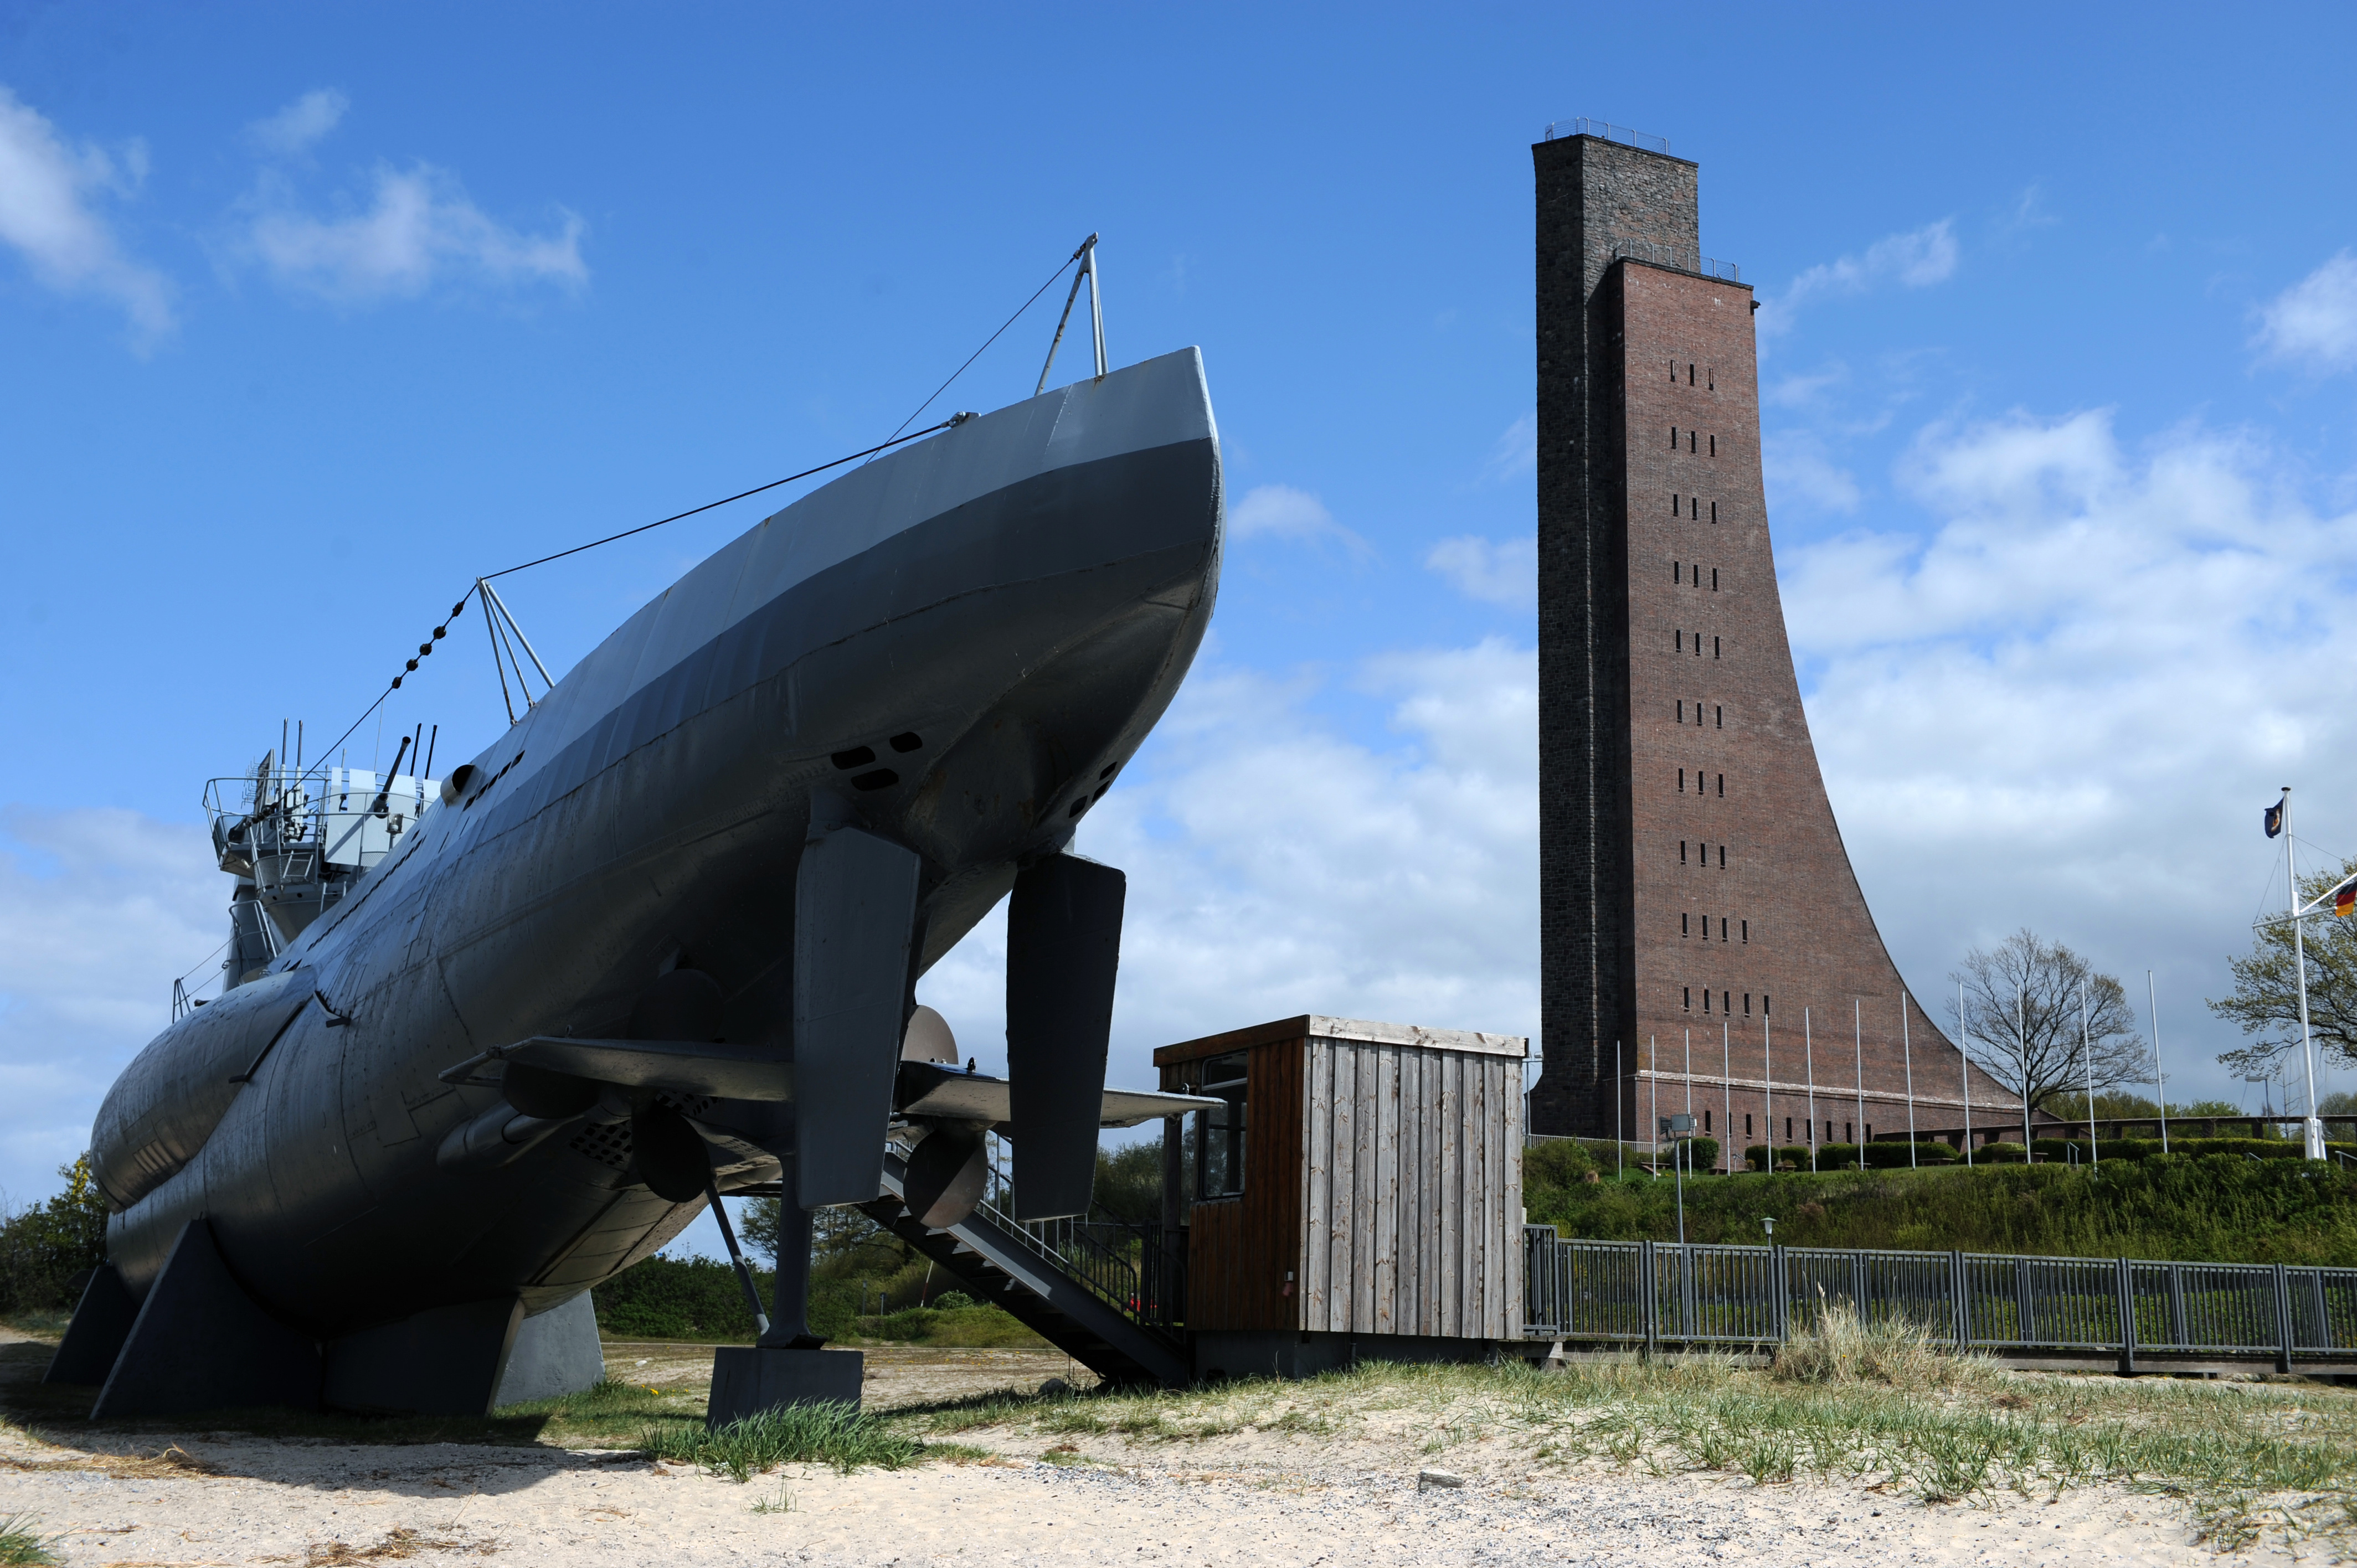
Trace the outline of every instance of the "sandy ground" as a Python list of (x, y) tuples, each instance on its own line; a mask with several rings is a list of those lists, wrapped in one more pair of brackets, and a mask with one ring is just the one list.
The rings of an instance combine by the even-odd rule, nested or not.
[[(1035, 1390), (1049, 1378), (1060, 1378), (1081, 1390), (1096, 1386), (1096, 1374), (1060, 1351), (1018, 1349), (940, 1349), (913, 1347), (865, 1347), (865, 1402), (876, 1408), (942, 1401), (1009, 1389)], [(609, 1377), (662, 1390), (703, 1392), (707, 1389), (713, 1366), (712, 1347), (670, 1342), (616, 1341), (605, 1345)]]
[[(987, 1430), (964, 1434), (992, 1458), (848, 1476), (802, 1466), (742, 1485), (621, 1452), (436, 1444), (364, 1446), (231, 1435), (110, 1435), (102, 1454), (0, 1434), (0, 1511), (35, 1514), (68, 1563), (189, 1568), (279, 1563), (307, 1568), (404, 1559), (451, 1563), (493, 1554), (503, 1563), (1108, 1563), (1695, 1564), (2155, 1564), (2210, 1561), (2169, 1500), (2099, 1486), (2050, 1502), (2016, 1498), (1935, 1507), (1855, 1486), (1757, 1487), (1721, 1476), (1596, 1473), (1534, 1477), (1469, 1444), (1449, 1458), (1466, 1486), (1419, 1489), (1414, 1434), (1336, 1444), (1246, 1431), (1178, 1449), (1130, 1450), (1112, 1436), (1058, 1444)], [(1010, 1351), (876, 1353), (870, 1399), (941, 1398), (1061, 1374), (1061, 1356)], [(708, 1370), (685, 1347), (610, 1345), (616, 1372), (663, 1388)], [(2236, 1561), (2266, 1563), (2330, 1560), (2322, 1549), (2257, 1549)]]

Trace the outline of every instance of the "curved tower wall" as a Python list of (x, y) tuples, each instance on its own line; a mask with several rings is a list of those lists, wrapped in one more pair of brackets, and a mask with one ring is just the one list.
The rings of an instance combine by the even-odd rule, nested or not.
[(1965, 1061), (1906, 990), (1867, 909), (1831, 810), (1806, 725), (1775, 577), (1763, 493), (1752, 290), (1707, 272), (1699, 254), (1695, 164), (1613, 142), (1580, 135), (1536, 145), (1543, 1073), (1531, 1101), (1534, 1132), (1611, 1135), (1643, 1138), (1658, 1116), (1688, 1111), (1735, 1155), (1749, 1142), (1806, 1143), (1813, 1094), (1818, 1143), (1852, 1141), (1860, 1120), (1874, 1136), (1906, 1129), (1910, 1054), (1918, 1127), (1957, 1127), (1969, 1079), (1975, 1124), (2018, 1119), (2018, 1100)]

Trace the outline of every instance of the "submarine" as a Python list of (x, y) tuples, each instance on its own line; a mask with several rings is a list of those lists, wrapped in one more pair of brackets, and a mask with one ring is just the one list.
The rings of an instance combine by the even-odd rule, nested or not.
[[(210, 797), (218, 862), (236, 881), (222, 993), (179, 1014), (113, 1084), (91, 1132), (92, 1172), (110, 1206), (106, 1262), (86, 1288), (48, 1377), (100, 1386), (99, 1417), (260, 1404), (459, 1413), (585, 1386), (603, 1375), (587, 1291), (659, 1249), (728, 1193), (782, 1195), (777, 1297), (759, 1342), (726, 1375), (737, 1407), (857, 1394), (856, 1355), (823, 1349), (805, 1316), (811, 1212), (876, 1199), (888, 1145), (906, 1154), (910, 1208), (945, 1225), (974, 1205), (985, 1128), (1008, 1134), (1018, 1219), (1085, 1209), (1100, 1129), (1193, 1106), (1194, 1100), (1104, 1088), (1125, 879), (1072, 851), (1072, 837), (1171, 703), (1205, 634), (1217, 594), (1224, 523), (1221, 451), (1200, 350), (1185, 349), (970, 416), (844, 473), (733, 539), (645, 604), (472, 757), (443, 773), (289, 765), (279, 753)], [(1003, 899), (1009, 904), (1006, 1079), (963, 1071), (914, 1027), (916, 982)]]

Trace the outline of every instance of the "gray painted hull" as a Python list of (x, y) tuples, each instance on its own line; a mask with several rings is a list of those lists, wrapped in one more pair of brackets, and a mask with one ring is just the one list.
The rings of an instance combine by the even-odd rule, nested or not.
[[(532, 714), (480, 755), (459, 800), (437, 809), (272, 967), (311, 993), (183, 1164), (110, 1219), (109, 1249), (127, 1287), (144, 1297), (185, 1222), (206, 1215), (238, 1281), (269, 1309), (325, 1337), (511, 1292), (544, 1311), (659, 1248), (695, 1216), (631, 1179), (626, 1127), (566, 1129), (504, 1165), (454, 1174), (436, 1162), (445, 1137), (501, 1102), (496, 1089), (445, 1086), (436, 1075), (479, 1050), (534, 1036), (621, 1036), (640, 993), (674, 964), (712, 973), (726, 995), (723, 1038), (791, 1054), (795, 870), (811, 822), (854, 822), (923, 859), (918, 971), (939, 960), (1011, 886), (1021, 864), (1062, 846), (1172, 699), (1206, 628), (1216, 592), (1222, 514), (1219, 447), (1197, 353), (1189, 349), (1001, 410), (868, 465), (778, 513), (696, 567), (587, 656)], [(167, 1032), (117, 1081), (93, 1134), (101, 1173), (133, 1168), (132, 1130), (170, 1119), (203, 1041)], [(691, 1109), (755, 1145), (776, 1141), (787, 1107), (726, 1101)]]

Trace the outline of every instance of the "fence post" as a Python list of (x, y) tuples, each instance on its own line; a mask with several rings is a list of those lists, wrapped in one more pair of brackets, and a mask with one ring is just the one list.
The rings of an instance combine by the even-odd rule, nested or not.
[(2188, 1338), (2185, 1316), (2181, 1264), (2174, 1262), (2169, 1263), (2170, 1344), (2180, 1350), (2186, 1347)]
[(1867, 1326), (1871, 1321), (1867, 1298), (1867, 1271), (1866, 1255), (1863, 1251), (1853, 1250), (1850, 1254), (1851, 1290), (1854, 1312), (1860, 1327)]
[(1972, 1329), (1968, 1278), (1964, 1254), (1960, 1251), (1951, 1251), (1950, 1270), (1952, 1325), (1953, 1341), (1959, 1353), (1970, 1348)]
[(1649, 1359), (1656, 1354), (1659, 1348), (1659, 1310), (1657, 1265), (1655, 1243), (1648, 1240), (1641, 1243), (1640, 1266), (1640, 1285), (1645, 1352)]
[(2279, 1262), (2271, 1266), (2279, 1339), (2278, 1371), (2288, 1374), (2292, 1369), (2293, 1335), (2287, 1278), (2286, 1266)]
[(2116, 1271), (2119, 1324), (2119, 1374), (2125, 1378), (2136, 1376), (2136, 1333), (2132, 1268), (2128, 1259), (2124, 1256), (2116, 1259)]

